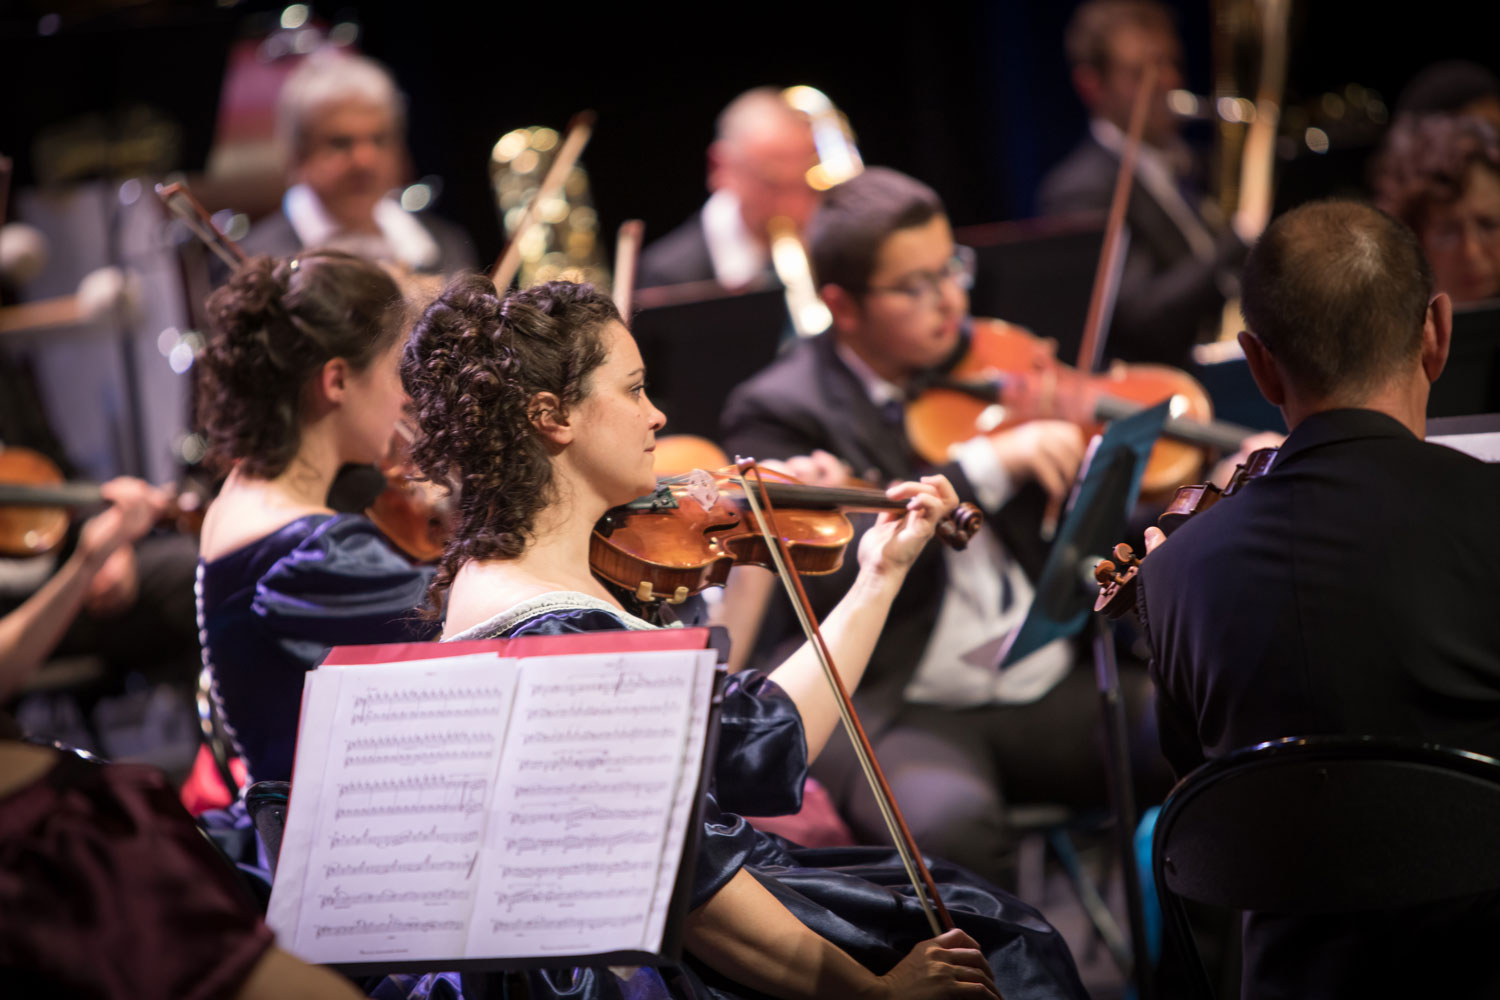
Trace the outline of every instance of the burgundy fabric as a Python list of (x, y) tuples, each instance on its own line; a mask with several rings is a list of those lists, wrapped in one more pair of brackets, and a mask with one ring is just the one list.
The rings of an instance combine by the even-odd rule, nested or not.
[(40, 779), (0, 799), (0, 970), (0, 994), (105, 998), (192, 998), (198, 1000), (233, 996), (274, 941), (227, 862), (209, 844), (181, 806), (164, 774), (139, 765), (100, 765), (61, 755), (58, 764)]

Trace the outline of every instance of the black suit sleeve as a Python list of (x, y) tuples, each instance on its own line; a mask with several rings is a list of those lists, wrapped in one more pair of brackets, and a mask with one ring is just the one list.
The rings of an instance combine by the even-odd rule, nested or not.
[[(1226, 302), (1219, 276), (1236, 273), (1249, 249), (1231, 230), (1217, 236), (1213, 258), (1200, 259), (1189, 252), (1170, 254), (1163, 250), (1163, 241), (1179, 242), (1177, 230), (1157, 236), (1143, 228), (1132, 228), (1105, 355), (1129, 361), (1184, 365), (1204, 323)], [(1038, 195), (1041, 212), (1047, 216), (1086, 212), (1107, 212), (1113, 197), (1113, 180), (1109, 175), (1118, 167), (1114, 160), (1075, 159), (1064, 163), (1043, 185)], [(1137, 190), (1132, 193), (1127, 225), (1147, 215), (1160, 219), (1163, 228), (1173, 224), (1153, 202), (1148, 206), (1144, 203), (1148, 196)]]

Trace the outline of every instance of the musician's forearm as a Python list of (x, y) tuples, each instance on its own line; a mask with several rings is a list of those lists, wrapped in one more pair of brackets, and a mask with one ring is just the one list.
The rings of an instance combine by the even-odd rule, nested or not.
[(877, 978), (842, 950), (804, 925), (751, 875), (742, 869), (705, 904), (689, 914), (685, 937), (686, 947), (699, 959), (736, 982), (772, 996), (790, 998), (860, 995), (876, 987)]
[[(861, 571), (845, 597), (821, 625), (821, 630), (846, 688), (852, 693), (858, 686), (886, 621), (893, 601), (905, 577), (905, 573), (865, 569)], [(804, 644), (770, 675), (789, 694), (801, 714), (809, 760), (815, 759), (826, 743), (839, 719), (838, 706), (826, 680), (815, 651), (809, 642)]]

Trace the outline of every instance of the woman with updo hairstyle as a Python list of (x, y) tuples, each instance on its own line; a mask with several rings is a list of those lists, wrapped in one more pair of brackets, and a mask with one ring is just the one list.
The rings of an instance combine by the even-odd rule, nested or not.
[[(625, 610), (619, 595), (590, 573), (588, 540), (603, 513), (654, 489), (653, 449), (665, 419), (646, 396), (642, 356), (610, 300), (590, 286), (555, 281), (500, 298), (487, 278), (457, 278), (416, 324), (400, 367), (420, 424), (412, 455), (428, 477), (461, 485), (459, 524), (434, 581), (431, 607), (446, 606), (446, 641), (657, 627)], [(960, 928), (934, 939), (894, 852), (883, 849), (805, 849), (757, 831), (740, 816), (796, 812), (808, 765), (830, 737), (838, 712), (812, 651), (804, 647), (769, 674), (744, 670), (728, 680), (685, 937), (688, 958), (682, 967), (617, 971), (599, 967), (526, 972), (530, 997), (995, 997), (999, 988), (1009, 1000), (1085, 996), (1066, 945), (1039, 913), (961, 870), (936, 860), (932, 868)], [(887, 495), (907, 502), (904, 514), (884, 516), (861, 540), (858, 578), (822, 628), (849, 688), (856, 686), (908, 567), (958, 500), (946, 479), (936, 476), (892, 486)], [(476, 985), (475, 993), (498, 995), (496, 984)]]
[(1493, 124), (1480, 117), (1429, 114), (1402, 116), (1390, 130), (1373, 172), (1377, 206), (1409, 225), (1418, 236), (1432, 269), (1436, 291), (1447, 293), (1456, 304), (1500, 298), (1500, 139)]
[(305, 673), (334, 645), (431, 639), (435, 630), (419, 613), (431, 569), (412, 565), (362, 514), (338, 513), (328, 505), (329, 490), (342, 465), (375, 463), (385, 455), (405, 402), (397, 369), (406, 319), (406, 305), (396, 283), (377, 264), (337, 251), (311, 251), (288, 259), (252, 258), (209, 298), (210, 336), (200, 361), (198, 410), (211, 464), (228, 473), (221, 491), (207, 512), (200, 541), (199, 616), (204, 659), (213, 676), (215, 698), (251, 780), (289, 780)]

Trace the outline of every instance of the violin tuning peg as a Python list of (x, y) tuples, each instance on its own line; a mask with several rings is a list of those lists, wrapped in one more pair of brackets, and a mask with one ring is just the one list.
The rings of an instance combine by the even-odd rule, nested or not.
[(1116, 580), (1116, 564), (1107, 559), (1098, 562), (1094, 569), (1094, 576), (1100, 586), (1108, 586)]
[(1113, 553), (1116, 561), (1121, 564), (1127, 566), (1133, 566), (1139, 561), (1135, 555), (1131, 546), (1126, 543), (1120, 542), (1114, 548)]

